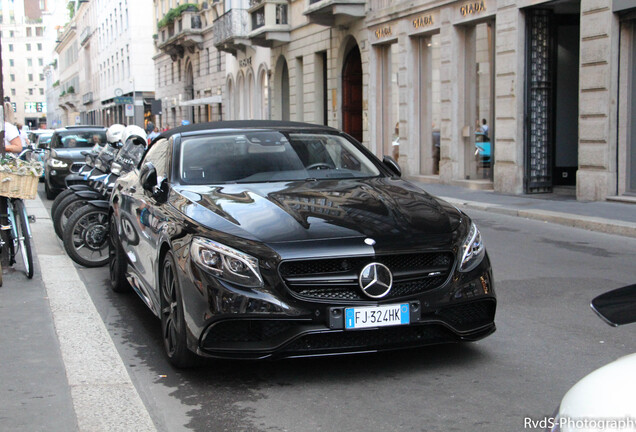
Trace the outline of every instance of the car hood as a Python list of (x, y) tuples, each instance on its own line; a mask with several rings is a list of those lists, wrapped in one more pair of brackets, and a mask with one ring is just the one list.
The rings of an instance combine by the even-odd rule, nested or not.
[[(636, 406), (634, 402), (636, 398), (636, 353), (623, 357), (596, 370), (582, 379), (567, 392), (562, 401), (559, 410), (559, 415), (563, 418), (585, 418), (606, 419), (631, 418), (636, 420)], [(562, 431), (573, 431), (578, 430), (566, 427)]]
[(56, 148), (52, 150), (51, 155), (52, 157), (56, 157), (62, 159), (67, 159), (75, 161), (84, 161), (85, 157), (81, 152), (90, 152), (93, 147), (80, 147), (76, 148)]
[(389, 239), (404, 246), (435, 240), (447, 243), (460, 222), (462, 214), (454, 207), (444, 201), (436, 199), (421, 189), (401, 179), (385, 178), (374, 178), (361, 180), (332, 180), (219, 185), (215, 186), (178, 186), (174, 188), (170, 200), (174, 206), (188, 217), (211, 229), (218, 230), (244, 238), (270, 243), (278, 243), (362, 237), (370, 237), (374, 239)]

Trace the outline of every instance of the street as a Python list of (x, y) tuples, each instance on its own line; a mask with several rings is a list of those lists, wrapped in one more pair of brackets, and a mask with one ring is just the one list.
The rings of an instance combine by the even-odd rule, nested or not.
[[(635, 350), (636, 338), (633, 327), (611, 328), (594, 315), (588, 302), (599, 293), (634, 282), (633, 262), (636, 258), (636, 239), (607, 235), (515, 217), (475, 211), (469, 212), (480, 228), (493, 264), (498, 302), (497, 333), (475, 344), (438, 346), (389, 353), (266, 362), (210, 361), (196, 369), (181, 371), (173, 369), (164, 356), (158, 321), (135, 294), (118, 295), (109, 290), (107, 268), (78, 270), (158, 431), (196, 430), (233, 431), (398, 430), (447, 431), (502, 431), (523, 430), (524, 418), (539, 420), (554, 413), (562, 396), (575, 382), (593, 370)], [(41, 197), (47, 208), (52, 203)]]

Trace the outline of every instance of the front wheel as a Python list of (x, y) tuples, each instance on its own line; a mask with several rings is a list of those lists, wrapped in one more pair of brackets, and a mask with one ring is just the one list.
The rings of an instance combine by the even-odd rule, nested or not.
[(126, 277), (127, 265), (126, 256), (119, 239), (116, 226), (115, 217), (111, 216), (110, 220), (109, 241), (109, 262), (110, 284), (111, 288), (114, 292), (121, 293), (129, 291), (131, 287)]
[(46, 197), (48, 200), (52, 200), (55, 199), (56, 195), (53, 191), (49, 188), (48, 183), (45, 178), (45, 193)]
[(78, 210), (87, 204), (88, 200), (84, 198), (80, 197), (75, 194), (70, 194), (60, 201), (53, 214), (53, 223), (55, 232), (61, 240), (63, 239), (66, 226), (71, 216)]
[(64, 231), (63, 240), (65, 249), (70, 258), (77, 263), (86, 267), (98, 267), (106, 265), (109, 260), (108, 244), (109, 218), (108, 209), (99, 208), (88, 203), (72, 214), (68, 221)]
[(22, 200), (13, 200), (13, 208), (17, 237), (15, 240), (17, 243), (17, 247), (20, 251), (26, 276), (30, 279), (33, 277), (34, 269), (31, 244), (30, 231), (28, 225), (28, 216), (24, 204)]
[(164, 259), (161, 269), (160, 282), (162, 338), (164, 342), (164, 348), (169, 360), (175, 367), (182, 368), (186, 368), (194, 366), (198, 360), (198, 356), (187, 348), (186, 335), (186, 328), (184, 316), (183, 303), (181, 296), (181, 292), (176, 272), (177, 267), (172, 252), (168, 251)]

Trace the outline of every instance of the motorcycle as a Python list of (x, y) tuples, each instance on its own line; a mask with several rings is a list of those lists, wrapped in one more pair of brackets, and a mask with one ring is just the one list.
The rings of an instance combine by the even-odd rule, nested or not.
[(63, 229), (63, 240), (66, 253), (77, 263), (86, 267), (97, 267), (105, 265), (109, 260), (108, 240), (109, 234), (109, 199), (112, 188), (117, 178), (135, 169), (143, 157), (145, 150), (145, 132), (143, 137), (136, 134), (128, 137), (110, 165), (110, 172), (101, 182), (92, 184), (95, 189), (100, 195), (100, 199), (78, 200), (77, 205), (69, 216)]
[(108, 143), (99, 149), (99, 153), (93, 157), (90, 155), (86, 155), (86, 170), (83, 175), (84, 179), (84, 184), (76, 184), (69, 187), (70, 192), (65, 191), (63, 196), (56, 206), (52, 207), (51, 212), (55, 231), (59, 238), (63, 238), (64, 228), (70, 216), (87, 202), (91, 200), (98, 200), (104, 198), (104, 181), (107, 179), (110, 172), (110, 165), (114, 159), (118, 151), (118, 144)]

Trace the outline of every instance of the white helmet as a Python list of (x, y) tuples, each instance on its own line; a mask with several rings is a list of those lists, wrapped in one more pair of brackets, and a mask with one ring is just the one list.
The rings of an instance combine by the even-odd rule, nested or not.
[(121, 124), (112, 124), (108, 129), (106, 134), (107, 138), (107, 142), (112, 144), (116, 144), (122, 141), (122, 134), (125, 128), (125, 126)]
[(134, 136), (138, 136), (139, 137), (145, 142), (147, 135), (145, 131), (140, 127), (136, 125), (130, 125), (126, 127), (125, 128), (121, 136), (121, 140), (124, 144), (130, 137)]

